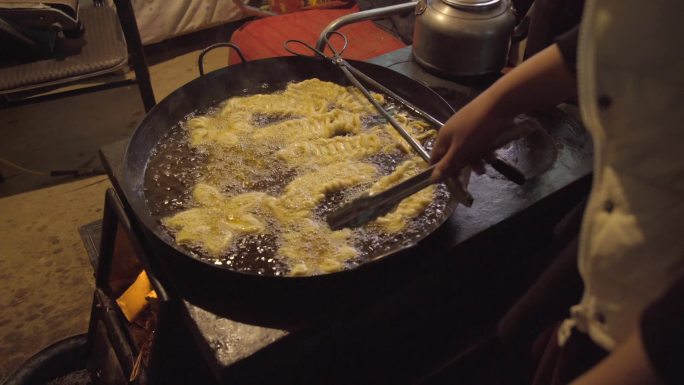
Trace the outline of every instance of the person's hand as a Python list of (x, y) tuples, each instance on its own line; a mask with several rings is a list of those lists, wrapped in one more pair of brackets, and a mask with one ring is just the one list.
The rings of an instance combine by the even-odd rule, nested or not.
[(550, 108), (576, 94), (576, 81), (571, 72), (566, 68), (559, 47), (553, 44), (524, 62), (499, 79), (491, 86), (450, 118), (440, 131), (431, 155), (431, 162), (437, 164), (432, 176), (433, 181), (441, 181), (450, 177), (455, 177), (461, 168), (486, 156), (491, 146), (502, 127), (514, 117), (522, 113)]
[(440, 181), (450, 178), (456, 178), (461, 169), (471, 164), (476, 171), (480, 171), (482, 167), (480, 160), (486, 156), (494, 139), (498, 133), (503, 121), (495, 116), (485, 95), (481, 95), (456, 113), (448, 120), (440, 130), (431, 155), (431, 163), (437, 164), (431, 178), (435, 181)]

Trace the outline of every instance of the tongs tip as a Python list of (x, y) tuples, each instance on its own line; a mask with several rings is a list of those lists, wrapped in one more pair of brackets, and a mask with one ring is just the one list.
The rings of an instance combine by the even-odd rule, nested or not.
[(369, 193), (365, 193), (360, 196), (343, 205), (339, 208), (331, 213), (326, 217), (326, 221), (332, 230), (336, 231), (345, 228), (356, 228), (362, 226), (383, 214), (374, 206), (372, 197)]

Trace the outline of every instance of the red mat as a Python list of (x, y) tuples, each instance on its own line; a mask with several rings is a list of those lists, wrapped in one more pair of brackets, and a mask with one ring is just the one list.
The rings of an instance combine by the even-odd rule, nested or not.
[[(324, 28), (332, 21), (344, 15), (360, 10), (355, 6), (347, 9), (307, 10), (255, 20), (245, 24), (232, 35), (231, 42), (237, 44), (242, 50), (247, 60), (251, 60), (290, 55), (283, 47), (283, 43), (289, 39), (297, 39), (302, 40), (314, 46), (318, 37)], [(349, 45), (343, 56), (348, 59), (365, 60), (406, 46), (401, 40), (390, 33), (380, 28), (371, 21), (367, 21), (348, 25), (339, 30), (348, 37)], [(240, 59), (237, 54), (231, 54), (229, 64), (239, 63)], [(333, 38), (336, 47), (342, 45), (337, 39)]]

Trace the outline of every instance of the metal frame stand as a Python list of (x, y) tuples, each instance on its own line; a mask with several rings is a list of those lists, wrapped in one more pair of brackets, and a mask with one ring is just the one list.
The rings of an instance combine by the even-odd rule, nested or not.
[(380, 19), (401, 13), (413, 11), (418, 3), (418, 1), (404, 3), (390, 6), (367, 10), (345, 15), (333, 21), (325, 27), (319, 36), (315, 47), (322, 52), (324, 51), (326, 44), (326, 38), (330, 33), (338, 30), (344, 26), (363, 21)]
[[(151, 384), (215, 384), (216, 380), (204, 361), (190, 334), (181, 312), (179, 302), (170, 295), (155, 273), (159, 271), (150, 258), (151, 250), (144, 238), (144, 234), (125, 203), (120, 200), (116, 192), (111, 188), (106, 192), (96, 277), (96, 287), (93, 299), (86, 351), (87, 366), (94, 383), (98, 385)], [(155, 309), (156, 319), (154, 330), (147, 342), (141, 345), (136, 341), (116, 300), (117, 293), (113, 289), (112, 278), (114, 271), (123, 267), (129, 270), (133, 265), (132, 277), (136, 276), (139, 270), (144, 269), (157, 296)]]

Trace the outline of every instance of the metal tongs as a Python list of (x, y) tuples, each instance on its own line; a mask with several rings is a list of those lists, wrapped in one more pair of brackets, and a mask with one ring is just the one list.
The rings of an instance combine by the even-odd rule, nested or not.
[[(389, 212), (399, 203), (407, 197), (433, 184), (431, 177), (435, 164), (425, 170), (381, 192), (373, 194), (366, 192), (329, 214), (326, 219), (332, 230), (338, 230), (347, 227), (352, 228), (359, 227)], [(496, 138), (492, 146), (493, 149), (497, 149), (518, 138), (527, 135), (533, 130), (529, 127), (522, 126), (507, 130)], [(448, 179), (447, 184), (453, 196), (454, 185), (464, 186), (459, 180)], [(472, 199), (470, 202), (460, 202), (469, 207), (472, 203)], [(465, 177), (462, 173), (461, 178)]]
[[(436, 120), (421, 110), (411, 104), (357, 69), (340, 56), (347, 49), (348, 41), (345, 35), (336, 31), (330, 31), (324, 40), (329, 48), (334, 54), (331, 56), (327, 56), (322, 52), (307, 43), (300, 40), (287, 40), (284, 45), (285, 50), (297, 56), (306, 56), (290, 48), (291, 44), (296, 43), (305, 46), (319, 56), (328, 59), (340, 69), (351, 83), (358, 89), (359, 89), (368, 100), (376, 109), (425, 161), (429, 163), (430, 159), (430, 155), (415, 138), (410, 135), (372, 96), (366, 87), (362, 85), (357, 76), (373, 86), (392, 97), (412, 111), (429, 120), (434, 124)], [(345, 43), (339, 53), (334, 47), (329, 40), (329, 35), (339, 35)]]
[(390, 212), (400, 201), (432, 184), (431, 175), (434, 169), (435, 164), (425, 170), (379, 193), (372, 195), (367, 192), (354, 199), (328, 215), (327, 221), (332, 230), (338, 230), (347, 227), (352, 228), (359, 227), (373, 220)]
[[(321, 57), (329, 60), (339, 68), (345, 76), (367, 99), (375, 108), (426, 162), (430, 164), (430, 155), (421, 144), (406, 131), (372, 96), (368, 90), (358, 79), (359, 78), (378, 90), (394, 99), (412, 112), (424, 118), (437, 128), (441, 128), (443, 123), (421, 109), (417, 107), (354, 67), (341, 56), (347, 47), (348, 41), (345, 35), (336, 31), (332, 31), (324, 37), (325, 43), (332, 52), (333, 56), (328, 56), (319, 50), (300, 40), (287, 40), (284, 45), (285, 50), (297, 56), (307, 56), (290, 48), (293, 43), (302, 45)], [(332, 229), (337, 229), (349, 226), (359, 226), (389, 211), (401, 200), (431, 184), (430, 177), (433, 167), (426, 170), (386, 190), (373, 196), (361, 196), (330, 215), (327, 220)], [(459, 180), (449, 179), (447, 184), (451, 192), (453, 199), (469, 207), (473, 204), (473, 197)], [(504, 161), (495, 157), (489, 157), (490, 163), (506, 177), (518, 183), (524, 182), (524, 177), (521, 172), (511, 165)], [(329, 39), (330, 35), (338, 35), (343, 39), (344, 45), (339, 52), (334, 48)]]

